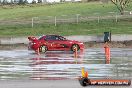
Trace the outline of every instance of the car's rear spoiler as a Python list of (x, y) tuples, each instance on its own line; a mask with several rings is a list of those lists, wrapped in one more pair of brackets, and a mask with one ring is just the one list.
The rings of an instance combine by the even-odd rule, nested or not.
[(31, 36), (27, 38), (31, 41), (38, 40), (36, 37), (32, 36)]

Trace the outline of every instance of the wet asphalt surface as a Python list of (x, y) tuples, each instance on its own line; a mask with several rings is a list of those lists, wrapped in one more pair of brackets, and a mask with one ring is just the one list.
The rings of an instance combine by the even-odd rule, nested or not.
[(33, 51), (23, 50), (24, 49), (18, 50), (0, 50), (0, 80), (52, 80), (71, 79), (77, 79), (80, 75), (81, 77), (81, 69), (83, 66), (87, 72), (88, 70), (89, 78), (107, 78), (132, 79), (132, 49), (126, 48), (111, 48), (111, 60), (109, 64), (108, 63), (106, 64), (105, 56), (104, 51), (102, 48), (88, 48), (90, 49), (85, 49), (83, 52), (79, 51), (77, 56), (75, 59), (73, 52), (67, 51), (49, 51), (44, 54), (43, 52), (40, 56), (36, 55)]

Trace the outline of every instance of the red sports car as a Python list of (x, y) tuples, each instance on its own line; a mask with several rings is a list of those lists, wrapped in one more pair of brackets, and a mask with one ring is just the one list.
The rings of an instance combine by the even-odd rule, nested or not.
[(78, 50), (83, 50), (84, 48), (84, 44), (82, 42), (71, 40), (69, 40), (61, 36), (57, 35), (43, 35), (45, 36), (41, 36), (38, 40), (36, 37), (28, 37), (29, 41), (30, 41), (29, 44), (28, 48), (34, 50), (35, 51), (39, 49), (40, 52), (46, 52), (48, 49), (48, 51), (57, 50), (64, 50), (62, 51), (66, 50), (75, 51), (75, 46), (77, 49)]

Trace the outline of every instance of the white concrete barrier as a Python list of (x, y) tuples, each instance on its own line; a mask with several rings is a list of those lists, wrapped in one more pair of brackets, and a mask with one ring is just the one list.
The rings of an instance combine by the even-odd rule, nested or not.
[(7, 37), (5, 38), (0, 38), (0, 44), (18, 44), (19, 42), (19, 44), (23, 43), (24, 44), (28, 44), (28, 40), (27, 37)]
[(112, 41), (125, 41), (132, 40), (132, 35), (121, 34), (123, 35), (117, 34), (119, 35), (112, 35), (111, 37)]
[[(88, 35), (76, 35), (72, 36), (64, 36), (68, 39), (71, 40), (75, 40), (83, 42), (91, 42), (89, 41), (103, 42), (104, 40), (104, 35), (90, 35), (92, 36)], [(0, 44), (18, 44), (23, 43), (24, 44), (28, 44), (28, 42), (29, 42), (27, 37), (4, 37), (2, 38), (1, 36), (0, 40)], [(122, 34), (124, 35), (118, 34), (120, 35), (116, 34), (118, 35), (112, 35), (111, 38), (112, 41), (127, 41), (132, 40), (132, 35)]]

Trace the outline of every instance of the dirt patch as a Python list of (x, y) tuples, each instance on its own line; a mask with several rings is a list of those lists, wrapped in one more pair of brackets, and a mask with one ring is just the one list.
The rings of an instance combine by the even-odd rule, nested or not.
[[(109, 46), (112, 48), (132, 48), (132, 40), (130, 41), (118, 41), (114, 42), (116, 41), (110, 42), (109, 41)], [(0, 50), (6, 50), (19, 49), (28, 49), (28, 45), (26, 44), (1, 44), (0, 46)], [(103, 48), (104, 44), (103, 42), (85, 42), (84, 45), (85, 43), (85, 48)]]
[[(110, 42), (109, 41), (109, 46), (112, 48), (132, 48), (132, 40), (130, 41), (118, 41), (114, 42), (116, 41)], [(86, 48), (90, 48), (88, 47), (93, 48), (99, 48), (104, 47), (104, 42), (87, 42), (85, 43), (84, 43)]]

